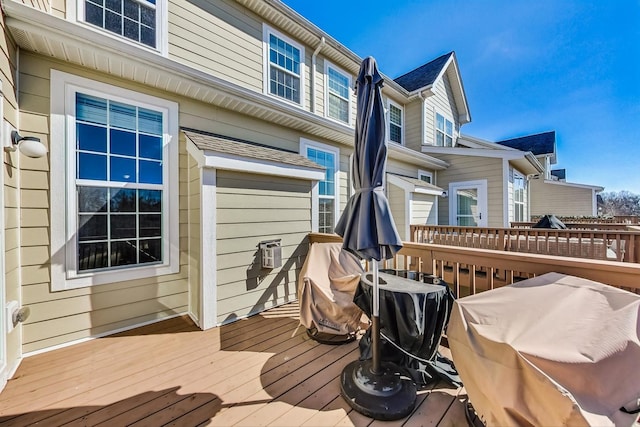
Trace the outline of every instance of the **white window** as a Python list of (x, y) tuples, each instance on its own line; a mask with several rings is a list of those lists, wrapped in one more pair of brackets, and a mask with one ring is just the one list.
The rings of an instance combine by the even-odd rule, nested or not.
[(346, 73), (326, 61), (326, 116), (344, 123), (350, 124), (351, 106), (351, 77)]
[(525, 203), (526, 181), (524, 176), (514, 171), (513, 174), (513, 192), (514, 214), (514, 221), (520, 222), (525, 220)]
[(71, 0), (73, 6), (77, 4), (77, 19), (80, 21), (147, 47), (166, 52), (167, 14), (166, 15), (167, 0)]
[(52, 197), (52, 281), (54, 290), (59, 290), (178, 272), (177, 171), (177, 104), (172, 102), (52, 70), (51, 74), (52, 150), (51, 163), (52, 173), (51, 192), (66, 197)]
[(265, 25), (263, 31), (264, 42), (265, 62), (264, 78), (265, 84), (265, 92), (272, 95), (300, 105), (304, 105), (303, 89), (304, 87), (303, 75), (304, 61), (304, 47), (285, 37), (284, 35)]
[(440, 114), (436, 112), (436, 146), (453, 147), (453, 123)]
[(325, 179), (317, 183), (314, 187), (312, 194), (313, 199), (312, 218), (313, 225), (311, 230), (323, 233), (333, 233), (336, 222), (339, 215), (339, 171), (338, 167), (339, 163), (339, 149), (334, 147), (308, 140), (302, 139), (300, 151), (302, 155), (322, 166), (325, 167)]
[(389, 100), (388, 109), (388, 140), (394, 142), (401, 144), (403, 143), (403, 108), (398, 105), (393, 103)]
[(418, 179), (423, 181), (429, 184), (433, 184), (433, 174), (434, 173), (421, 170), (419, 170), (418, 175)]

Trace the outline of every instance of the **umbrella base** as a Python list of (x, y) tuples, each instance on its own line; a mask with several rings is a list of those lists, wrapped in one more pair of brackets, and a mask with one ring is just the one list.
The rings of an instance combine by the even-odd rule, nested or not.
[(357, 360), (347, 365), (341, 373), (341, 394), (354, 410), (371, 418), (379, 420), (396, 420), (408, 416), (414, 408), (417, 396), (417, 389), (411, 378), (403, 372), (400, 367), (392, 363), (382, 361), (381, 366), (381, 373), (375, 374), (372, 370), (372, 360), (363, 361)]

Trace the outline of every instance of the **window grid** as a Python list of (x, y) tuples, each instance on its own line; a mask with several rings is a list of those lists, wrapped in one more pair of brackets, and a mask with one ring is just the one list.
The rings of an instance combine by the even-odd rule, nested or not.
[(514, 173), (513, 184), (514, 215), (514, 221), (525, 221), (524, 215), (525, 209), (525, 194), (526, 186), (524, 177), (520, 175)]
[(301, 59), (300, 50), (273, 34), (269, 34), (269, 55), (270, 93), (297, 103), (301, 103), (300, 96), (300, 80), (301, 74), (300, 70), (301, 66), (300, 61)]
[(330, 67), (327, 68), (328, 79), (328, 93), (329, 97), (328, 104), (328, 115), (332, 118), (347, 123), (349, 122), (349, 78), (346, 76)]
[(389, 108), (389, 140), (398, 143), (402, 144), (402, 110), (396, 106), (390, 103)]
[(335, 154), (330, 152), (311, 147), (307, 147), (307, 158), (326, 168), (325, 179), (318, 183), (319, 211), (319, 232), (326, 233), (331, 233), (334, 231), (335, 217), (335, 185), (336, 187), (335, 176), (336, 158)]
[(84, 6), (85, 12), (84, 21), (126, 38), (143, 44), (153, 48), (156, 48), (156, 17), (157, 13), (155, 0), (85, 0)]
[(440, 114), (436, 112), (436, 145), (438, 146), (453, 147), (453, 123)]
[(162, 263), (163, 136), (163, 113), (76, 92), (76, 155), (77, 251), (78, 271), (99, 270), (123, 266)]

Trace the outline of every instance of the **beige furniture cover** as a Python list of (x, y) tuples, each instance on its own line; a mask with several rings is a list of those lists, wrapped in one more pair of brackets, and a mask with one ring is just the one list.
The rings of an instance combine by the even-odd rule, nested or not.
[(342, 250), (342, 243), (312, 243), (299, 276), (299, 284), (298, 295), (300, 310), (300, 323), (308, 329), (317, 328), (319, 332), (342, 335), (354, 332), (359, 328), (362, 312), (353, 302), (353, 297), (363, 271), (361, 264), (354, 256), (347, 252)]
[(637, 409), (640, 397), (640, 296), (599, 283), (553, 272), (519, 283), (456, 300), (447, 333), (454, 362), (473, 406), (488, 426), (514, 426), (518, 425), (557, 426), (607, 425), (632, 426), (639, 416), (626, 414), (618, 409), (624, 405), (628, 410)]

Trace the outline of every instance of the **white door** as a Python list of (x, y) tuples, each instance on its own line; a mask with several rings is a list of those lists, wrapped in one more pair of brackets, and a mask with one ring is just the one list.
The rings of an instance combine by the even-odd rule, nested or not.
[(450, 225), (467, 226), (474, 226), (487, 227), (487, 180), (480, 180), (475, 181), (457, 182), (449, 184), (449, 221)]

